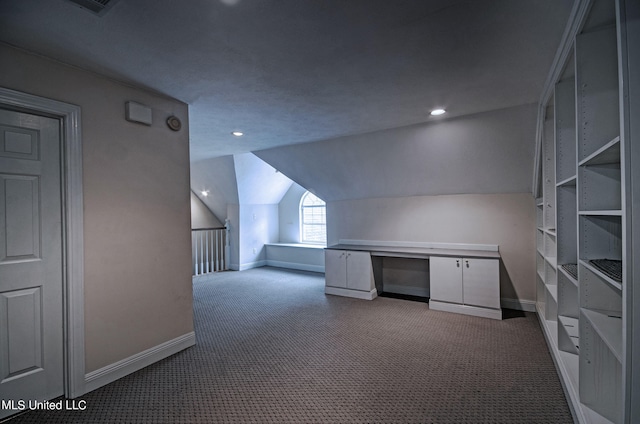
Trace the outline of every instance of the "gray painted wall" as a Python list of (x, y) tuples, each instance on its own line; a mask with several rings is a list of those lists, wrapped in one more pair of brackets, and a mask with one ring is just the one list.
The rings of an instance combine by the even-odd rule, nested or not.
[(266, 265), (266, 248), (264, 244), (278, 242), (278, 204), (261, 204), (257, 205), (241, 204), (239, 207), (239, 259), (238, 268), (233, 268), (242, 270), (258, 266), (262, 266)]
[(533, 301), (535, 297), (535, 271), (534, 208), (531, 192), (532, 159), (534, 154), (536, 111), (535, 105), (524, 105), (480, 114), (331, 140), (259, 151), (255, 154), (280, 170), (292, 179), (328, 202), (328, 245), (335, 244), (341, 239), (498, 244), (503, 258), (502, 275), (502, 297)]
[(300, 199), (307, 190), (296, 183), (293, 183), (280, 202), (278, 206), (279, 218), (279, 241), (282, 243), (300, 243), (300, 217), (299, 213), (300, 209)]
[[(0, 86), (77, 105), (82, 108), (84, 218), (85, 371), (91, 372), (193, 331), (190, 230), (188, 109), (186, 104), (37, 56), (0, 44)], [(153, 108), (153, 125), (147, 126), (129, 122), (124, 119), (125, 101), (135, 101)], [(175, 114), (183, 123), (183, 129), (177, 133), (168, 129), (164, 119)]]
[(335, 244), (341, 239), (456, 243), (499, 244), (503, 265), (501, 269), (501, 297), (506, 298), (535, 301), (535, 213), (534, 200), (530, 193), (510, 193), (506, 194), (477, 194), (365, 199), (330, 202), (327, 206), (328, 222), (328, 245)]
[[(235, 165), (233, 156), (225, 156), (212, 159), (195, 162), (191, 164), (191, 189), (216, 217), (223, 222), (228, 216), (227, 208), (229, 204), (239, 204)], [(205, 197), (201, 195), (201, 191), (208, 191), (209, 195)]]
[[(265, 243), (277, 242), (279, 237), (278, 204), (292, 184), (291, 180), (271, 166), (251, 153), (247, 153), (196, 162), (192, 165), (191, 186), (200, 200), (222, 221), (230, 219), (230, 254), (229, 263), (231, 269), (243, 269), (264, 265), (266, 260)], [(205, 197), (197, 194), (204, 190), (209, 190), (209, 195)]]
[(238, 196), (238, 200), (240, 204), (256, 204), (271, 205), (278, 204), (293, 182), (270, 165), (251, 153), (234, 155), (235, 173), (237, 182)]
[(383, 197), (401, 197), (422, 195), (530, 192), (535, 139), (536, 105), (525, 105), (485, 113), (355, 136), (260, 151), (255, 154), (326, 201)]

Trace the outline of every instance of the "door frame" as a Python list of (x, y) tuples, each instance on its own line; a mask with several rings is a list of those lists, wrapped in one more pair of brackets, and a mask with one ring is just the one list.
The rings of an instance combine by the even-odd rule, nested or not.
[(68, 398), (74, 398), (85, 393), (84, 303), (84, 257), (83, 234), (83, 193), (81, 111), (79, 106), (0, 87), (0, 105), (19, 111), (57, 118), (61, 121), (61, 157), (63, 241), (63, 325), (64, 375), (64, 395)]

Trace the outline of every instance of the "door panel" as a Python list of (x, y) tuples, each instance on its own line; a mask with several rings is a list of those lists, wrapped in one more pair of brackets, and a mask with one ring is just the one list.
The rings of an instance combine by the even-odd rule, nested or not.
[[(63, 394), (62, 227), (60, 149), (60, 125), (59, 120), (0, 109), (0, 400), (41, 400), (50, 399)], [(0, 410), (0, 419), (18, 411)]]
[(370, 252), (354, 251), (347, 251), (347, 288), (355, 290), (370, 291), (373, 289), (373, 273)]
[(40, 255), (39, 206), (39, 177), (14, 175), (0, 174), (0, 224), (5, 235), (5, 242), (0, 247), (0, 262), (34, 259), (38, 259)]
[(462, 258), (435, 257), (431, 257), (429, 266), (430, 268), (430, 298), (437, 301), (457, 303), (462, 303), (463, 299), (462, 284), (463, 273), (462, 266)]
[(464, 259), (464, 286), (463, 300), (465, 304), (469, 305), (500, 309), (499, 279), (499, 261), (495, 259)]
[(325, 275), (326, 285), (333, 287), (346, 288), (347, 286), (346, 252), (341, 250), (325, 249)]
[(18, 290), (0, 294), (0, 314), (7, 319), (2, 321), (0, 328), (0, 339), (2, 348), (0, 366), (0, 384), (7, 382), (12, 379), (18, 378), (25, 373), (31, 373), (42, 370), (42, 360), (44, 352), (42, 350), (41, 292), (40, 288), (30, 288), (32, 289)]
[(32, 129), (0, 125), (0, 131), (4, 142), (0, 146), (0, 157), (6, 157), (30, 160), (39, 160), (39, 132)]

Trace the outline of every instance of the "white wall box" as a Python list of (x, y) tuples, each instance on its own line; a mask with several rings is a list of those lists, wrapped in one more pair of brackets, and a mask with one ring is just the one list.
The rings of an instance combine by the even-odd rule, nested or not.
[(375, 286), (372, 263), (370, 253), (365, 251), (358, 251), (325, 249), (325, 276), (326, 282), (325, 293), (370, 300), (374, 299), (378, 295)]
[(499, 260), (495, 259), (430, 257), (430, 299), (429, 303), (430, 309), (461, 313), (498, 319), (503, 318), (500, 307)]
[(638, 124), (640, 109), (637, 99), (640, 94), (640, 2), (627, 0), (578, 0), (540, 102), (536, 188), (536, 258), (537, 312), (576, 421), (580, 423), (640, 423), (640, 370), (632, 365), (640, 346), (640, 314), (633, 312), (640, 301), (640, 296), (634, 293), (633, 260), (638, 263), (638, 253), (631, 248), (640, 241), (640, 231), (631, 232), (631, 217), (637, 215), (633, 206), (640, 194), (640, 190), (633, 187), (632, 162), (638, 169), (640, 156), (630, 148), (640, 142)]

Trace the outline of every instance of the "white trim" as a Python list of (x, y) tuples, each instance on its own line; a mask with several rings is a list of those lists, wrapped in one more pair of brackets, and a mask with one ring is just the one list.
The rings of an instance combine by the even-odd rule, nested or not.
[(555, 366), (558, 373), (561, 376), (560, 381), (565, 393), (565, 397), (568, 398), (568, 404), (574, 420), (579, 423), (587, 423), (577, 390), (571, 383), (571, 379), (568, 371), (563, 361), (560, 357), (560, 353), (556, 341), (552, 332), (557, 329), (548, 327), (544, 318), (546, 313), (536, 305), (536, 310), (542, 331)]
[(325, 249), (327, 246), (323, 244), (297, 243), (265, 243), (265, 246), (286, 247), (305, 249)]
[(532, 190), (533, 197), (536, 198), (540, 197), (542, 188), (539, 183), (540, 179), (541, 166), (540, 159), (541, 161), (542, 137), (542, 124), (544, 120), (544, 108), (540, 105), (538, 105), (538, 110), (536, 126), (535, 145), (534, 164), (534, 168)]
[(508, 298), (501, 298), (501, 308), (531, 312), (536, 312), (536, 302), (529, 300), (524, 300)]
[(266, 260), (266, 266), (270, 266), (274, 267), (291, 269), (298, 270), (309, 271), (321, 273), (325, 273), (325, 267), (320, 265), (314, 265), (302, 263), (286, 262), (282, 261), (270, 260)]
[(366, 300), (372, 300), (377, 297), (377, 291), (375, 288), (368, 292), (366, 291), (353, 290), (342, 288), (335, 287), (325, 286), (325, 294), (336, 295), (338, 296), (349, 297)]
[(384, 293), (388, 292), (397, 294), (414, 296), (423, 297), (430, 297), (430, 289), (426, 287), (419, 287), (402, 285), (390, 284), (385, 283), (383, 286)]
[(195, 332), (191, 332), (136, 354), (112, 364), (86, 374), (85, 381), (86, 393), (111, 383), (119, 379), (181, 351), (195, 345), (196, 343)]
[(338, 245), (356, 245), (388, 247), (409, 247), (435, 249), (469, 250), (490, 251), (499, 252), (499, 245), (483, 244), (451, 243), (419, 242), (399, 241), (381, 241), (369, 240), (347, 239), (340, 239)]
[(84, 374), (85, 370), (84, 323), (84, 256), (83, 233), (83, 192), (81, 110), (79, 106), (69, 104), (0, 87), (0, 104), (17, 107), (32, 112), (56, 116), (62, 119), (62, 147), (63, 174), (64, 241), (65, 245), (63, 266), (64, 272), (64, 324), (66, 342), (65, 347), (65, 396), (72, 398), (85, 394)]
[(237, 264), (233, 264), (238, 267), (237, 270), (242, 271), (254, 268), (262, 267), (267, 265), (267, 261), (265, 260), (259, 260), (261, 261), (257, 261), (241, 264), (238, 266)]
[[(321, 199), (313, 193), (307, 190), (307, 191), (303, 193), (300, 199), (298, 211), (299, 219), (299, 237), (300, 243), (305, 244), (313, 244), (314, 242), (306, 240), (303, 240), (304, 228), (305, 225), (324, 225), (325, 229), (325, 239), (324, 243), (317, 243), (326, 245), (326, 230), (327, 226), (326, 219), (326, 202), (322, 199)], [(305, 207), (321, 207), (325, 209), (325, 219), (324, 224), (305, 224), (304, 221), (304, 211), (303, 213)], [(304, 201), (310, 194), (323, 202), (323, 205), (312, 205), (304, 206)]]
[(546, 106), (551, 96), (560, 77), (566, 63), (573, 49), (574, 41), (576, 36), (580, 30), (583, 22), (593, 0), (576, 0), (570, 13), (569, 19), (549, 72), (545, 81), (539, 102), (536, 132), (534, 166), (532, 192), (535, 198), (539, 197), (541, 188), (538, 186), (542, 137), (543, 139), (543, 125)]
[(554, 91), (555, 85), (559, 80), (566, 64), (567, 60), (570, 56), (572, 52), (575, 38), (581, 29), (586, 16), (594, 0), (576, 0), (570, 13), (568, 23), (562, 36), (561, 41), (546, 79), (540, 99), (540, 103), (544, 108)]
[(430, 310), (456, 313), (500, 320), (502, 319), (502, 309), (492, 309), (460, 304), (455, 304), (431, 300), (430, 299), (429, 304)]

